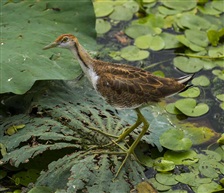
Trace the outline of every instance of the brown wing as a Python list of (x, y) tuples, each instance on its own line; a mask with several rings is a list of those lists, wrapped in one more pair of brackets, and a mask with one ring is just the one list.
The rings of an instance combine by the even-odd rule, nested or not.
[(170, 95), (179, 91), (183, 89), (184, 85), (180, 84), (173, 79), (167, 78), (162, 78), (155, 76), (148, 72), (131, 66), (123, 65), (117, 65), (113, 66), (103, 66), (100, 68), (103, 73), (97, 72), (101, 74), (97, 84), (97, 88), (103, 97), (104, 96), (107, 101), (111, 104), (117, 106), (121, 105), (122, 101), (126, 101), (125, 107), (129, 105), (132, 106), (139, 104), (151, 102), (156, 102), (160, 100), (160, 98)]

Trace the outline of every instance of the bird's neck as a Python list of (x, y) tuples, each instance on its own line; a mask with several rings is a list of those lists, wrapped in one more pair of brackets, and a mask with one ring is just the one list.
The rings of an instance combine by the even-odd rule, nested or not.
[(81, 45), (77, 41), (71, 49), (70, 49), (78, 61), (79, 61), (80, 65), (84, 72), (88, 69), (93, 68), (94, 60)]
[(75, 56), (78, 60), (81, 67), (83, 71), (86, 75), (89, 80), (92, 84), (95, 89), (96, 89), (97, 81), (99, 77), (95, 71), (96, 64), (96, 60), (92, 58), (82, 46), (77, 42), (76, 43), (71, 49), (70, 49)]

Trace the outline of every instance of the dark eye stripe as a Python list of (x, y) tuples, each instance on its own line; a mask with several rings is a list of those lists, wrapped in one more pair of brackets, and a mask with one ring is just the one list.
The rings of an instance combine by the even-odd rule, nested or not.
[(65, 36), (62, 40), (62, 42), (67, 42), (68, 40), (67, 36), (66, 38)]

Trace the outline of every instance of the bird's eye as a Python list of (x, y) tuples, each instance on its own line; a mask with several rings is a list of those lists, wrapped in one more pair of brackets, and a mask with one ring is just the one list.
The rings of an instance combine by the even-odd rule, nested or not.
[(68, 41), (68, 37), (64, 37), (62, 40), (63, 44), (64, 43)]

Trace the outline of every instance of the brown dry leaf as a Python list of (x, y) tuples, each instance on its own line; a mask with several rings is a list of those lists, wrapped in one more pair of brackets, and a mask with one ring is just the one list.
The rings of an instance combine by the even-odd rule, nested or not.
[(140, 183), (136, 186), (136, 189), (132, 190), (131, 193), (158, 193), (158, 192), (153, 186), (153, 185), (146, 181), (144, 181)]

